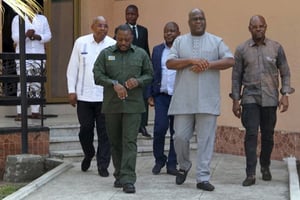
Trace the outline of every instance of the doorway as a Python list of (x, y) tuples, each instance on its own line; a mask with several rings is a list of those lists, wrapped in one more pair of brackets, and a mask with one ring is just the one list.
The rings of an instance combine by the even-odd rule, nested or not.
[(49, 0), (45, 2), (45, 13), (48, 17), (51, 30), (52, 34), (52, 38), (50, 42), (47, 47), (47, 65), (46, 67), (47, 71), (46, 94), (47, 103), (67, 103), (67, 87), (66, 72), (69, 59), (73, 46), (74, 41), (77, 37), (79, 33), (79, 23), (80, 9), (79, 11), (80, 0)]
[[(46, 55), (47, 53), (46, 72), (47, 80), (45, 85), (46, 89), (46, 99), (47, 103), (67, 103), (67, 89), (66, 72), (67, 66), (75, 38), (79, 35), (80, 0), (36, 0), (43, 7), (44, 13), (48, 20), (52, 34), (52, 38), (50, 42), (46, 44)], [(3, 52), (14, 52), (13, 40), (11, 38), (11, 23), (16, 13), (3, 1), (2, 5), (5, 10), (3, 17), (2, 42), (2, 46)], [(16, 96), (16, 84), (11, 84), (9, 85), (4, 85), (5, 89), (2, 90), (9, 93), (7, 94), (11, 96)], [(6, 73), (12, 74), (16, 74), (14, 63), (7, 63), (7, 69)]]

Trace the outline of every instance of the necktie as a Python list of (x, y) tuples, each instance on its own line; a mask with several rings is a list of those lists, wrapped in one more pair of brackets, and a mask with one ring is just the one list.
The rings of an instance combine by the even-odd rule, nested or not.
[(134, 38), (135, 39), (137, 39), (136, 28), (134, 25), (132, 28), (132, 30)]

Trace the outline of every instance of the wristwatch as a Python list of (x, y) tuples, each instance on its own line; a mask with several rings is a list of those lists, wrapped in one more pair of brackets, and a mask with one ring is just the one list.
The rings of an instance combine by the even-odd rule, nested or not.
[(112, 80), (113, 87), (114, 86), (118, 84), (118, 81), (116, 80)]

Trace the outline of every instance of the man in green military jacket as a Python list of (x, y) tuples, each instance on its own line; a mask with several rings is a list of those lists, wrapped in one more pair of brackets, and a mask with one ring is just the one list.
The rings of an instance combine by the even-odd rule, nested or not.
[(104, 95), (102, 111), (105, 115), (107, 132), (111, 145), (113, 165), (115, 169), (114, 176), (115, 178), (114, 187), (123, 187), (124, 193), (135, 193), (134, 183), (136, 182), (136, 175), (135, 171), (137, 152), (137, 146), (136, 142), (141, 119), (141, 113), (145, 112), (145, 107), (143, 97), (143, 87), (151, 83), (153, 75), (153, 70), (151, 62), (147, 53), (142, 49), (132, 44), (133, 35), (130, 27), (125, 24), (118, 27), (116, 31), (116, 45), (108, 47), (102, 51), (95, 62), (93, 71), (94, 75), (95, 83), (104, 87)]

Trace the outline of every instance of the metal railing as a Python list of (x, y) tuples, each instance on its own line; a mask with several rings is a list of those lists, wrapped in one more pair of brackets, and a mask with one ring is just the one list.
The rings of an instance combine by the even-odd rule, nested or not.
[[(43, 109), (45, 104), (46, 104), (44, 83), (46, 82), (46, 71), (44, 66), (46, 58), (46, 54), (25, 54), (23, 55), (15, 53), (0, 53), (0, 106), (11, 105), (21, 105), (22, 112), (21, 113), (21, 117), (22, 125), (21, 129), (22, 133), (22, 153), (27, 153), (28, 149), (28, 122), (27, 109), (28, 105), (40, 105), (41, 123), (41, 127), (45, 126), (44, 125), (44, 119), (43, 115), (44, 115)], [(16, 73), (16, 66), (20, 67), (20, 73)], [(16, 87), (19, 82), (20, 87)], [(21, 92), (20, 96), (16, 95)], [(24, 62), (22, 66), (22, 58)], [(19, 88), (21, 91), (17, 92)]]

